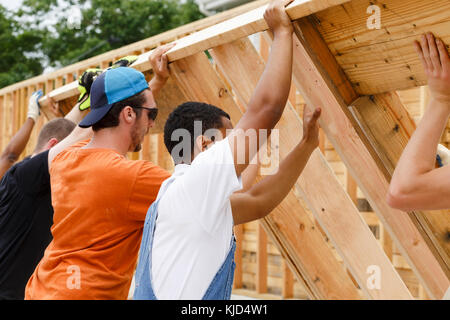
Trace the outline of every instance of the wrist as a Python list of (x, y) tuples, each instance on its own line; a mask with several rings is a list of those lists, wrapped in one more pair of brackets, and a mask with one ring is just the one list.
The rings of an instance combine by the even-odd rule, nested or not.
[(430, 101), (430, 106), (433, 108), (440, 108), (445, 112), (449, 113), (450, 115), (450, 97), (432, 97)]
[(278, 38), (283, 37), (292, 37), (293, 33), (293, 28), (291, 27), (281, 27), (274, 30), (273, 31), (274, 37)]
[(157, 74), (154, 74), (156, 75), (152, 78), (152, 82), (154, 82), (154, 83), (163, 85), (167, 82), (168, 78), (169, 77), (164, 77)]
[(299, 148), (300, 147), (311, 153), (318, 147), (319, 143), (318, 144), (318, 139), (309, 139), (304, 137), (299, 144)]

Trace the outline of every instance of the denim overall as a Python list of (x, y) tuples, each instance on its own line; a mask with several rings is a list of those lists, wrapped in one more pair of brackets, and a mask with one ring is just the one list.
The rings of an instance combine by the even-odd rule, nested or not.
[[(155, 227), (158, 212), (157, 208), (160, 200), (158, 198), (150, 207), (147, 213), (145, 222), (138, 263), (135, 276), (135, 283), (134, 300), (157, 300), (153, 288), (151, 276), (152, 260), (152, 250)], [(229, 300), (231, 295), (235, 267), (234, 256), (236, 245), (234, 234), (231, 240), (230, 249), (225, 260), (213, 279), (202, 299), (205, 300)]]

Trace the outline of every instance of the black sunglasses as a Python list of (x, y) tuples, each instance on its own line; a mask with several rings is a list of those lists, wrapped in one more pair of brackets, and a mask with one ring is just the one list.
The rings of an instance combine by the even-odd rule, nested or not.
[(156, 108), (151, 108), (143, 107), (139, 106), (141, 107), (135, 107), (133, 108), (145, 109), (149, 111), (148, 114), (148, 119), (151, 120), (155, 121), (156, 118), (158, 114), (158, 109)]

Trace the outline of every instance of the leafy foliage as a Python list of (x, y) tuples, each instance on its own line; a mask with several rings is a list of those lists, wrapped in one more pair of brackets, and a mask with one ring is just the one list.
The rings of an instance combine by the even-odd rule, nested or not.
[[(204, 17), (193, 0), (182, 1), (174, 0), (24, 0), (21, 9), (15, 13), (14, 17), (2, 7), (0, 11), (0, 39), (7, 50), (3, 50), (0, 63), (0, 87), (19, 81), (28, 77), (42, 73), (43, 66), (62, 67), (152, 36)], [(79, 14), (79, 25), (75, 26), (69, 22), (70, 15)], [(37, 56), (30, 57), (27, 52), (39, 52)]]

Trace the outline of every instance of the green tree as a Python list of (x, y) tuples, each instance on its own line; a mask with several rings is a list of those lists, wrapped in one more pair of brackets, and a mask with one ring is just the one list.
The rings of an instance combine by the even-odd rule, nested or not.
[(48, 58), (51, 66), (65, 66), (152, 36), (204, 17), (193, 0), (188, 0), (182, 3), (176, 0), (74, 0), (66, 1), (68, 10), (74, 6), (80, 8), (81, 14), (80, 29), (74, 28), (67, 22), (67, 15), (59, 19), (56, 24), (51, 26), (45, 25), (45, 17), (58, 6), (57, 0), (24, 0), (24, 7), (20, 12), (21, 16), (36, 17), (41, 23), (37, 23), (36, 27), (44, 36), (42, 46), (42, 51)]
[(10, 12), (0, 5), (0, 41), (1, 45), (0, 56), (0, 88), (1, 88), (22, 80), (42, 73), (42, 58), (35, 54), (39, 51), (39, 45), (43, 38), (38, 31), (25, 29), (23, 28), (26, 24), (21, 24), (16, 21)]

